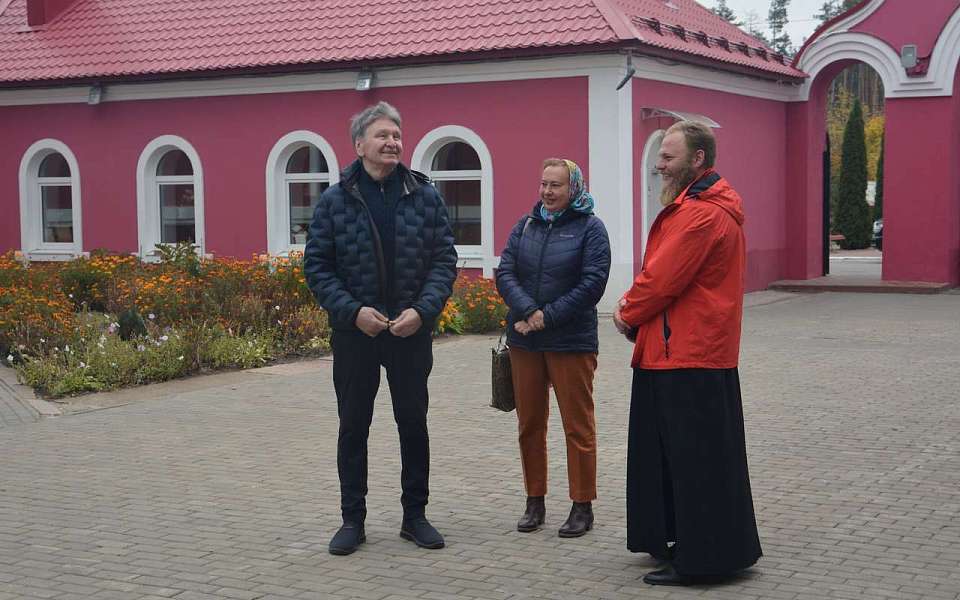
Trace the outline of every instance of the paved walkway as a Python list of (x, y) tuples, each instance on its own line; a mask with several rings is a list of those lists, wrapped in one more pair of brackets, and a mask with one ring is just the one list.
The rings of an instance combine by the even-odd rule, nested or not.
[(286, 599), (543, 598), (547, 599), (708, 598), (750, 599), (889, 598), (958, 599), (960, 577), (960, 295), (757, 294), (752, 296), (745, 323), (742, 366), (749, 459), (765, 558), (738, 580), (712, 588), (670, 589), (647, 587), (640, 578), (654, 563), (625, 550), (624, 491), (629, 349), (605, 322), (597, 387), (601, 478), (597, 528), (583, 539), (561, 540), (555, 534), (567, 511), (559, 418), (550, 432), (552, 463), (547, 529), (527, 535), (513, 531), (523, 504), (514, 417), (488, 409), (489, 338), (458, 338), (437, 344), (430, 419), (433, 446), (431, 518), (447, 537), (447, 549), (422, 551), (399, 539), (399, 446), (386, 397), (381, 399), (372, 432), (368, 543), (350, 557), (331, 557), (325, 547), (339, 519), (335, 450), (337, 424), (329, 361), (311, 361), (84, 398), (73, 410), (114, 407), (8, 426), (0, 431), (0, 599)]
[(20, 397), (27, 390), (17, 384), (15, 375), (12, 369), (0, 367), (0, 429), (26, 423), (31, 423), (39, 420), (40, 414), (24, 399)]

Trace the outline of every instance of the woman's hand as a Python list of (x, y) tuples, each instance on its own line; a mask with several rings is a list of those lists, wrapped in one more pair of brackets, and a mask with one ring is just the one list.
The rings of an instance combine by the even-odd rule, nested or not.
[(532, 332), (532, 329), (526, 321), (517, 321), (514, 325), (514, 329), (520, 334), (525, 336)]
[(544, 329), (545, 327), (544, 315), (543, 311), (538, 309), (532, 314), (528, 318), (526, 322), (530, 328), (534, 331), (539, 331)]

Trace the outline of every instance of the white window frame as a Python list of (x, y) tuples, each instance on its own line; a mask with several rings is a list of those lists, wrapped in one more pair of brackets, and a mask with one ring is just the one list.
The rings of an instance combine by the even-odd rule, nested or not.
[[(33, 143), (25, 152), (21, 161), (19, 175), (21, 250), (30, 260), (70, 260), (82, 254), (82, 222), (80, 172), (77, 159), (67, 145), (57, 139), (47, 138)], [(44, 242), (42, 220), (42, 199), (41, 186), (45, 184), (70, 185), (73, 235), (73, 242), (65, 243)], [(39, 178), (39, 168), (43, 160), (53, 153), (61, 154), (69, 166), (71, 174), (69, 178)]]
[[(279, 139), (269, 153), (266, 164), (266, 205), (267, 247), (269, 255), (286, 256), (292, 251), (303, 252), (306, 244), (295, 244), (290, 242), (289, 182), (328, 182), (332, 186), (340, 181), (340, 172), (336, 155), (332, 147), (322, 136), (307, 130), (298, 130), (288, 133)], [(294, 152), (309, 145), (316, 147), (327, 161), (328, 174), (286, 174), (287, 163)]]
[[(183, 138), (175, 135), (164, 135), (156, 138), (146, 145), (139, 158), (137, 168), (137, 205), (139, 254), (142, 260), (150, 261), (159, 259), (155, 246), (161, 243), (161, 218), (159, 188), (160, 184), (193, 184), (194, 192), (195, 243), (198, 254), (202, 255), (206, 253), (205, 240), (203, 171), (199, 155), (191, 144)], [(193, 170), (193, 176), (157, 176), (156, 172), (161, 158), (170, 150), (182, 150), (190, 160)]]
[[(411, 164), (434, 180), (479, 180), (481, 189), (481, 243), (477, 245), (457, 245), (456, 249), (459, 257), (459, 266), (465, 268), (481, 268), (485, 277), (491, 277), (497, 264), (494, 255), (494, 221), (493, 170), (491, 154), (480, 136), (466, 127), (455, 125), (445, 125), (432, 130), (421, 139), (414, 152)], [(431, 167), (437, 152), (447, 144), (452, 142), (462, 142), (470, 146), (478, 155), (482, 168), (478, 171), (433, 171)]]

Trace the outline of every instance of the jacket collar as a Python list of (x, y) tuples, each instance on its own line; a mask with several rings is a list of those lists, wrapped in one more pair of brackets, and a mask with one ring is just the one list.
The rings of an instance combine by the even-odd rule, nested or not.
[(711, 168), (706, 171), (699, 177), (689, 184), (687, 188), (679, 194), (673, 205), (678, 205), (690, 200), (697, 200), (710, 202), (719, 206), (732, 216), (741, 226), (745, 219), (743, 209), (742, 200), (737, 192), (731, 187), (727, 181)]
[[(430, 183), (430, 179), (424, 174), (413, 170), (400, 163), (396, 168), (400, 176), (403, 188), (402, 196), (407, 196), (426, 184)], [(359, 180), (362, 169), (362, 161), (358, 158), (341, 172), (340, 177), (342, 185), (349, 190), (356, 191), (359, 195)]]
[[(578, 212), (569, 208), (556, 219), (552, 222), (556, 225), (564, 224), (578, 218), (589, 216), (588, 214)], [(533, 218), (542, 222), (547, 222), (541, 212), (542, 201), (538, 201), (531, 210), (530, 215)]]

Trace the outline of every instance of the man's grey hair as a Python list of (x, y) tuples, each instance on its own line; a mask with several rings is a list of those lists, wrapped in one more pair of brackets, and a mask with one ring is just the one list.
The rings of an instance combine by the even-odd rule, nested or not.
[(369, 125), (379, 119), (385, 118), (391, 120), (399, 127), (401, 127), (401, 116), (397, 109), (388, 103), (380, 100), (376, 105), (370, 106), (352, 117), (350, 131), (352, 140), (354, 144), (364, 136)]

